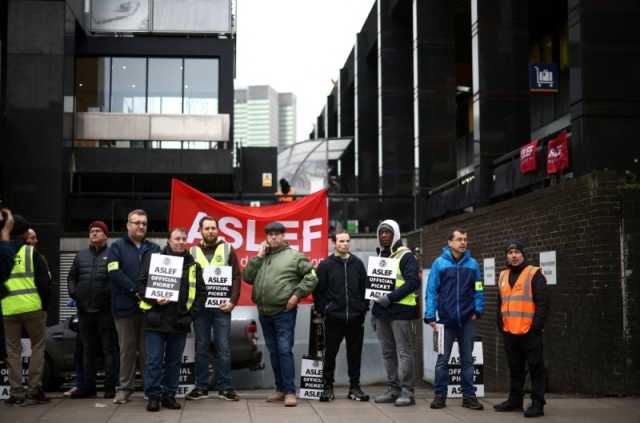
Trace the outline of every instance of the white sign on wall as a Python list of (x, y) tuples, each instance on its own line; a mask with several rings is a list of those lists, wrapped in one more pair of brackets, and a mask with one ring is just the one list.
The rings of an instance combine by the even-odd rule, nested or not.
[(540, 252), (540, 265), (542, 273), (545, 277), (548, 285), (557, 285), (557, 266), (556, 251), (547, 251), (545, 252)]
[(483, 262), (483, 266), (484, 284), (486, 286), (495, 286), (496, 282), (495, 277), (496, 276), (495, 271), (495, 258), (485, 258)]

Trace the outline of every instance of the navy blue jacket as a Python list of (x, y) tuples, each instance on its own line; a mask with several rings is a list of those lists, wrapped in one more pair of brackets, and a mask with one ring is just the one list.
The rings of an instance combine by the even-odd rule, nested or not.
[(113, 316), (116, 318), (128, 317), (141, 312), (138, 305), (137, 290), (137, 279), (140, 272), (143, 257), (147, 252), (152, 253), (160, 252), (160, 248), (156, 243), (144, 240), (138, 249), (129, 237), (124, 237), (115, 241), (109, 248), (107, 255), (107, 267), (111, 283), (111, 301)]
[(433, 262), (428, 281), (425, 302), (426, 306), (424, 319), (428, 323), (436, 321), (436, 308), (438, 313), (438, 322), (443, 324), (447, 327), (460, 327), (475, 314), (479, 319), (484, 311), (483, 285), (480, 276), (480, 270), (478, 264), (471, 256), (468, 249), (459, 261), (455, 260), (449, 248), (445, 247), (442, 254)]

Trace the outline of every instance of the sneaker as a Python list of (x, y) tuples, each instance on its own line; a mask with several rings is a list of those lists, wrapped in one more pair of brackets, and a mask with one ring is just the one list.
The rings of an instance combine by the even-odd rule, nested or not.
[(64, 392), (63, 395), (65, 397), (69, 397), (75, 392), (79, 390), (79, 388), (75, 386), (70, 389)]
[(435, 409), (441, 409), (446, 407), (446, 397), (444, 396), (436, 395), (434, 399), (430, 404), (430, 408)]
[(220, 390), (217, 395), (218, 397), (227, 401), (239, 401), (240, 397), (237, 394), (233, 389), (226, 389), (224, 390)]
[(275, 402), (284, 401), (285, 397), (285, 394), (279, 391), (274, 391), (273, 393), (269, 395), (266, 399), (267, 402)]
[(176, 401), (175, 397), (167, 397), (162, 399), (161, 404), (164, 408), (176, 410), (181, 408), (181, 405)]
[(147, 411), (152, 412), (156, 412), (160, 410), (160, 401), (157, 399), (150, 399), (147, 404), (146, 409)]
[(284, 402), (285, 407), (295, 407), (297, 404), (297, 400), (295, 394), (291, 393), (285, 395)]
[(124, 404), (128, 402), (129, 402), (131, 396), (132, 396), (133, 392), (128, 390), (121, 390), (119, 391), (118, 391), (113, 401), (114, 404)]
[(335, 399), (335, 393), (334, 395), (333, 385), (329, 384), (327, 384), (324, 388), (319, 398), (319, 401), (323, 402), (327, 402), (332, 401)]
[(496, 412), (509, 412), (518, 411), (523, 412), (522, 400), (519, 401), (508, 399), (501, 403), (497, 404), (493, 407)]
[(394, 405), (398, 407), (415, 405), (415, 399), (413, 394), (410, 390), (403, 389), (401, 392), (400, 396), (395, 400)]
[(24, 405), (41, 404), (49, 402), (50, 400), (45, 394), (41, 388), (39, 388), (27, 394), (26, 397), (25, 402), (22, 404)]
[(186, 397), (187, 400), (195, 400), (204, 399), (208, 398), (208, 391), (203, 389), (195, 388), (187, 394)]
[(71, 393), (70, 398), (73, 399), (79, 399), (92, 398), (96, 396), (96, 390), (77, 389), (75, 392)]
[(19, 406), (21, 405), (25, 402), (25, 398), (21, 397), (11, 396), (4, 400), (5, 404), (9, 406)]
[(524, 415), (526, 417), (537, 417), (544, 416), (544, 406), (545, 402), (543, 401), (536, 401), (534, 400), (529, 407), (525, 410)]
[(400, 396), (399, 392), (390, 388), (387, 388), (383, 394), (375, 398), (374, 402), (377, 403), (381, 404), (388, 403), (395, 403), (396, 399)]
[(370, 397), (370, 396), (361, 389), (359, 385), (354, 385), (350, 387), (348, 394), (348, 398), (352, 400), (359, 401), (369, 401)]
[(471, 397), (463, 398), (462, 403), (462, 407), (467, 408), (474, 410), (482, 410), (484, 409), (483, 405), (479, 402), (475, 396)]

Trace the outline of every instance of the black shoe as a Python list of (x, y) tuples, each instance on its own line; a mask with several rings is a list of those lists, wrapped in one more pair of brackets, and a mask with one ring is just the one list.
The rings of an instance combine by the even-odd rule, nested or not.
[(537, 417), (544, 416), (544, 401), (533, 401), (531, 405), (525, 410), (524, 415), (526, 417)]
[(188, 400), (197, 400), (205, 398), (208, 398), (208, 391), (206, 390), (196, 388), (187, 394), (185, 398)]
[(467, 408), (474, 410), (482, 410), (484, 409), (483, 405), (479, 402), (475, 396), (471, 397), (463, 398), (462, 405), (462, 407)]
[(352, 400), (359, 401), (369, 401), (370, 397), (368, 394), (363, 391), (359, 385), (352, 385), (349, 390), (348, 394), (348, 398)]
[(233, 389), (226, 389), (224, 390), (219, 390), (217, 396), (220, 398), (229, 401), (238, 401), (241, 399)]
[(9, 406), (19, 406), (23, 404), (25, 400), (23, 397), (10, 396), (10, 397), (4, 400), (4, 403)]
[(518, 411), (522, 412), (523, 410), (522, 401), (514, 401), (510, 399), (507, 399), (507, 400), (501, 403), (497, 404), (493, 407), (496, 412), (511, 412)]
[(115, 389), (107, 389), (104, 391), (103, 398), (107, 399), (111, 399), (115, 398)]
[(319, 401), (324, 402), (334, 401), (335, 397), (333, 387), (333, 385), (329, 385), (329, 384), (325, 386), (323, 391), (320, 396)]
[(152, 412), (156, 412), (160, 410), (160, 401), (157, 399), (149, 399), (146, 407), (147, 411)]
[(162, 399), (161, 404), (164, 408), (176, 410), (181, 408), (181, 405), (176, 401), (175, 397), (166, 397)]
[(83, 389), (79, 389), (75, 391), (69, 396), (72, 399), (77, 399), (92, 398), (96, 396), (96, 391), (94, 390)]
[(431, 403), (430, 408), (435, 409), (441, 409), (446, 407), (446, 398), (447, 397), (443, 396), (436, 395), (434, 399)]

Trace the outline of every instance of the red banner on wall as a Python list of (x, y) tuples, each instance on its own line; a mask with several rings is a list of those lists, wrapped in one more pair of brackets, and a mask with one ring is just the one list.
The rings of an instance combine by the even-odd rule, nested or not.
[(534, 140), (520, 148), (520, 169), (522, 174), (523, 174), (537, 170), (537, 155), (536, 153), (538, 144), (538, 140)]
[[(241, 206), (215, 200), (207, 195), (178, 180), (173, 179), (169, 222), (170, 228), (183, 227), (188, 231), (188, 243), (194, 243), (201, 238), (198, 228), (199, 221), (205, 214), (217, 218), (220, 235), (234, 247), (241, 267), (243, 270), (249, 259), (256, 255), (260, 244), (265, 238), (264, 228), (269, 222), (278, 221), (286, 227), (285, 239), (291, 247), (305, 254), (315, 266), (328, 255), (328, 218), (327, 195), (326, 189), (293, 202), (259, 207)], [(251, 298), (251, 286), (243, 282), (239, 305), (253, 305)]]
[(554, 174), (568, 167), (569, 167), (568, 138), (566, 129), (564, 130), (553, 140), (549, 141), (548, 146), (547, 169), (547, 174)]

